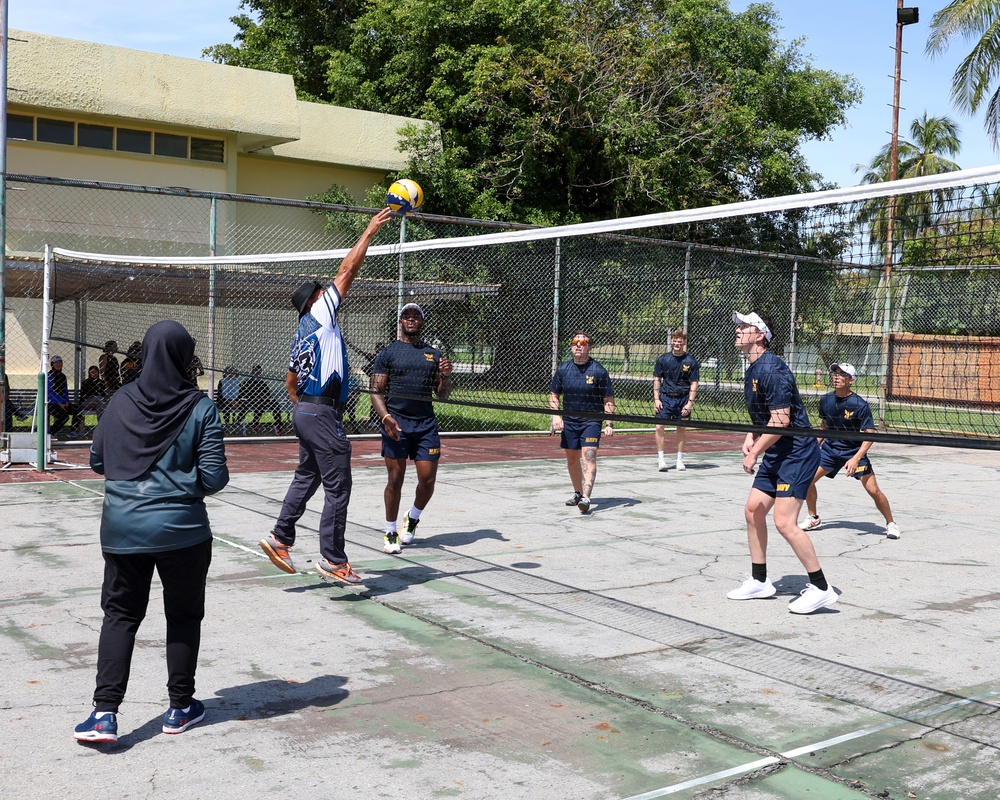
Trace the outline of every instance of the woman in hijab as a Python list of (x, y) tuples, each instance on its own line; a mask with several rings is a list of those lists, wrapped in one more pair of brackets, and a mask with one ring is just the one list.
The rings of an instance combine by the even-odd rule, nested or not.
[(100, 541), (105, 564), (101, 601), (104, 617), (99, 643), (94, 712), (75, 729), (75, 738), (85, 743), (117, 742), (117, 713), (126, 691), (136, 634), (146, 612), (154, 568), (162, 582), (166, 632), (167, 687), (170, 703), (161, 728), (166, 733), (181, 733), (204, 718), (204, 705), (193, 697), (208, 568), (211, 560), (212, 536), (204, 498), (223, 489), (229, 479), (220, 420), (215, 404), (187, 379), (194, 351), (194, 340), (180, 323), (164, 320), (149, 327), (142, 344), (143, 369), (137, 380), (122, 387), (112, 396), (94, 434), (90, 458), (91, 467), (106, 478)]

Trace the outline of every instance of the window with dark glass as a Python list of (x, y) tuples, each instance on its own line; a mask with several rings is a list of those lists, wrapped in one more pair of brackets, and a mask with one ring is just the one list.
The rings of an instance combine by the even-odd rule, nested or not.
[(154, 155), (179, 158), (187, 158), (188, 154), (188, 138), (185, 136), (163, 133), (156, 133), (154, 141)]
[(79, 123), (77, 127), (77, 142), (78, 146), (91, 148), (111, 150), (114, 145), (114, 127), (84, 123)]
[(7, 135), (9, 139), (18, 139), (30, 141), (34, 140), (34, 118), (30, 116), (18, 115), (10, 114), (7, 119)]
[(207, 161), (217, 163), (224, 163), (225, 157), (224, 140), (207, 139), (192, 137), (190, 157), (194, 160)]
[(152, 132), (146, 131), (122, 128), (117, 128), (116, 150), (135, 153), (142, 153), (149, 154), (152, 150)]
[(37, 122), (37, 141), (42, 142), (70, 145), (74, 145), (74, 129), (75, 125), (72, 121), (58, 120), (38, 117)]

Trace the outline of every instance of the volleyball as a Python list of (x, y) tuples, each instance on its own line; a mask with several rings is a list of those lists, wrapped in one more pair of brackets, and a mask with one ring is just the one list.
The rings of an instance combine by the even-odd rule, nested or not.
[(395, 181), (390, 187), (387, 194), (386, 203), (393, 211), (405, 214), (419, 208), (423, 201), (423, 192), (421, 188), (415, 181), (408, 179)]

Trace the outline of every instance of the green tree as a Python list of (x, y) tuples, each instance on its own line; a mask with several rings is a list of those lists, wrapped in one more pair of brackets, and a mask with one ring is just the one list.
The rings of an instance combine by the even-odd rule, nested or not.
[(1000, 7), (995, 0), (952, 0), (932, 17), (926, 52), (932, 56), (942, 54), (956, 38), (974, 43), (972, 49), (959, 65), (952, 78), (952, 98), (959, 109), (970, 114), (975, 114), (986, 104), (985, 129), (996, 147), (1000, 147), (1000, 87), (996, 81), (1000, 67)]
[[(961, 167), (950, 158), (957, 156), (961, 148), (959, 125), (948, 116), (929, 116), (925, 111), (922, 116), (913, 120), (910, 126), (910, 140), (900, 139), (897, 145), (898, 162), (897, 179), (904, 179), (957, 171)], [(894, 216), (896, 229), (894, 235), (897, 242), (914, 237), (933, 225), (935, 217), (947, 211), (953, 194), (949, 190), (901, 195), (895, 198)], [(868, 227), (871, 242), (884, 252), (887, 236), (889, 198), (876, 198), (865, 203), (859, 215), (859, 221)], [(891, 143), (887, 143), (874, 157), (868, 165), (856, 165), (856, 171), (864, 170), (861, 183), (868, 184), (888, 181), (891, 174)]]
[(770, 4), (754, 4), (741, 14), (730, 11), (727, 0), (361, 0), (338, 5), (290, 0), (243, 0), (242, 7), (256, 12), (257, 22), (245, 15), (234, 19), (239, 29), (235, 45), (219, 45), (206, 51), (216, 61), (292, 73), (302, 96), (353, 107), (426, 119), (432, 125), (407, 131), (406, 147), (414, 155), (408, 174), (423, 183), (428, 195), (427, 211), (543, 224), (637, 214), (810, 190), (819, 184), (799, 151), (803, 141), (827, 136), (861, 95), (852, 78), (813, 68), (798, 42), (783, 44), (777, 35), (777, 15)]

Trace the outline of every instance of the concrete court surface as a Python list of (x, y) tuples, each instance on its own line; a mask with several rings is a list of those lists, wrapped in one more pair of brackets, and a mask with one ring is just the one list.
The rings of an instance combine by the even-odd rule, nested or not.
[[(82, 746), (72, 740), (72, 728), (89, 714), (99, 627), (101, 482), (82, 472), (57, 472), (53, 481), (0, 485), (0, 634), (0, 720), (7, 735), (0, 778), (0, 797), (207, 798), (498, 798), (540, 800), (661, 797), (820, 800), (867, 797), (995, 800), (1000, 794), (1000, 548), (995, 540), (1000, 510), (1000, 456), (993, 452), (877, 444), (871, 457), (904, 535), (887, 541), (877, 511), (858, 483), (843, 477), (821, 483), (820, 510), (826, 524), (812, 535), (825, 570), (842, 597), (835, 606), (811, 616), (789, 615), (786, 606), (806, 581), (788, 546), (772, 531), (769, 566), (779, 597), (738, 603), (724, 598), (750, 568), (741, 509), (750, 485), (735, 449), (690, 454), (686, 473), (657, 473), (654, 454), (605, 457), (600, 462), (594, 510), (587, 518), (562, 503), (571, 492), (562, 459), (448, 464), (447, 444), (436, 491), (413, 544), (397, 557), (381, 553), (383, 469), (376, 454), (356, 454), (347, 552), (368, 581), (361, 590), (323, 582), (313, 571), (319, 496), (300, 524), (295, 576), (277, 572), (256, 547), (276, 514), (290, 477), (287, 471), (235, 474), (228, 489), (208, 501), (216, 538), (197, 683), (208, 710), (205, 722), (176, 737), (159, 733), (166, 704), (162, 617), (157, 584), (139, 639), (116, 745)], [(412, 473), (404, 491), (404, 511), (412, 494)]]

